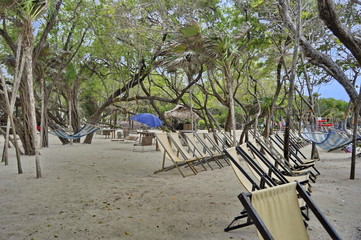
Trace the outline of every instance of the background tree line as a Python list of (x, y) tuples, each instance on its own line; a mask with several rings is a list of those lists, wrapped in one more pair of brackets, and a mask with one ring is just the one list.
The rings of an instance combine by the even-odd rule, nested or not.
[[(0, 51), (1, 67), (4, 82), (1, 87), (1, 109), (4, 116), (11, 116), (10, 122), (20, 138), (23, 152), (29, 155), (38, 155), (37, 133), (34, 126), (41, 121), (41, 147), (48, 146), (47, 130), (70, 126), (73, 131), (78, 131), (83, 123), (97, 124), (121, 112), (125, 116), (146, 111), (158, 114), (168, 128), (174, 131), (174, 127), (164, 116), (164, 112), (181, 103), (195, 110), (201, 118), (201, 126), (208, 129), (227, 129), (241, 128), (245, 130), (261, 124), (265, 125), (264, 136), (270, 134), (270, 126), (284, 118), (288, 120), (288, 127), (293, 126), (307, 114), (311, 113), (313, 121), (319, 116), (345, 119), (351, 115), (358, 116), (361, 98), (356, 85), (359, 75), (361, 59), (360, 40), (360, 2), (351, 0), (343, 2), (299, 0), (289, 1), (236, 0), (232, 1), (205, 0), (187, 1), (161, 0), (157, 1), (69, 0), (6, 0), (1, 3)], [(313, 93), (320, 84), (336, 80), (343, 86), (350, 98), (350, 103), (346, 104), (336, 100), (324, 100)], [(91, 143), (92, 134), (84, 142)], [(14, 101), (6, 102), (15, 94)]]

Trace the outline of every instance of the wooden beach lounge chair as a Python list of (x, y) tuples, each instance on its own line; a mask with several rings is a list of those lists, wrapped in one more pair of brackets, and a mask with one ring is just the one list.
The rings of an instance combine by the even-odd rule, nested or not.
[(215, 153), (223, 153), (223, 150), (227, 148), (224, 144), (221, 144), (224, 142), (216, 141), (216, 139), (213, 133), (203, 133), (204, 140), (203, 140), (206, 144), (209, 149)]
[[(291, 179), (288, 179), (275, 169), (269, 168), (267, 172), (263, 170), (261, 166), (252, 158), (250, 150), (249, 151), (245, 143), (239, 146), (226, 149), (225, 152), (230, 160), (232, 168), (242, 185), (246, 190), (246, 191), (251, 192), (265, 188), (271, 188), (275, 186), (289, 183), (291, 181), (298, 180), (302, 180), (304, 184), (308, 184), (307, 178), (303, 177)], [(247, 217), (247, 212), (243, 210), (240, 214), (233, 219), (233, 221), (223, 230), (228, 231), (250, 225), (249, 219), (244, 223), (235, 224), (239, 220)], [(308, 207), (303, 200), (299, 200), (299, 208), (302, 210), (302, 214), (305, 220), (309, 220), (308, 211)], [(242, 157), (246, 164), (242, 164), (240, 160), (239, 155)], [(249, 172), (246, 168), (248, 168)]]
[[(276, 179), (271, 177), (274, 173), (267, 173), (259, 165), (255, 159), (252, 153), (248, 148), (246, 144), (246, 143), (243, 144), (236, 147), (236, 151), (248, 165), (251, 171), (251, 172), (260, 183), (261, 188), (263, 188), (263, 184), (265, 184), (261, 182), (264, 181), (265, 183), (269, 183), (269, 186), (275, 186), (278, 184), (282, 184), (288, 182), (284, 177), (280, 176), (279, 177), (279, 182), (276, 182)], [(273, 168), (269, 170), (273, 171)], [(278, 174), (278, 172), (277, 172), (274, 174)]]
[(202, 156), (197, 156), (197, 154), (195, 152), (191, 151), (185, 146), (183, 144), (180, 138), (181, 136), (177, 133), (167, 133), (168, 137), (173, 146), (176, 151), (178, 156), (181, 155), (183, 159), (199, 159), (199, 164), (205, 169), (203, 170), (207, 170), (204, 165), (203, 162), (208, 163), (206, 159), (210, 157)]
[[(252, 151), (254, 156), (260, 159), (266, 165), (276, 169), (284, 175), (287, 176), (296, 176), (299, 174), (306, 175), (310, 175), (310, 171), (306, 169), (307, 170), (301, 171), (292, 171), (292, 169), (290, 169), (288, 165), (284, 164), (284, 160), (280, 161), (278, 157), (276, 156), (272, 156), (272, 150), (267, 149), (267, 145), (265, 146), (261, 144), (255, 140), (247, 142), (247, 144), (248, 148)], [(260, 142), (262, 143), (261, 139)]]
[[(188, 147), (188, 151), (195, 157), (202, 158), (206, 159), (211, 157), (201, 150), (201, 146), (197, 143), (192, 133), (184, 133), (183, 135), (184, 139), (186, 142)], [(213, 170), (212, 166), (210, 164), (209, 167)]]
[(220, 145), (223, 150), (230, 147), (234, 146), (233, 141), (232, 143), (228, 137), (228, 135), (225, 135), (224, 132), (215, 132), (213, 133), (214, 137), (219, 144), (217, 145)]
[(315, 173), (314, 174), (311, 170), (312, 165), (310, 166), (304, 166), (292, 164), (294, 162), (290, 161), (287, 161), (282, 154), (279, 149), (278, 149), (268, 141), (263, 138), (256, 138), (256, 141), (261, 147), (270, 162), (273, 158), (274, 164), (275, 166), (283, 169), (280, 171), (284, 171), (284, 173), (289, 175), (300, 174), (307, 172), (311, 173), (310, 174), (310, 180), (314, 182), (315, 182), (317, 177)]
[[(189, 168), (193, 173), (195, 175), (197, 174), (197, 170), (193, 164), (195, 161), (199, 161), (199, 159), (198, 158), (192, 159), (183, 159), (173, 150), (168, 138), (167, 133), (156, 133), (155, 136), (158, 142), (159, 146), (159, 148), (163, 154), (162, 167), (161, 169), (154, 172), (155, 173), (157, 173), (163, 171), (167, 171), (172, 169), (177, 168), (180, 174), (184, 177), (185, 177), (185, 175), (180, 168), (181, 167), (185, 165), (187, 165)], [(166, 159), (169, 159), (173, 164), (169, 166), (165, 167), (165, 163)]]
[(308, 240), (309, 238), (306, 227), (303, 221), (298, 201), (298, 195), (304, 199), (304, 200), (333, 240), (341, 240), (341, 238), (322, 213), (307, 193), (298, 182), (293, 182), (291, 183), (285, 184), (270, 188), (257, 191), (250, 193), (242, 193), (239, 195), (239, 199), (244, 207), (248, 214), (248, 218), (254, 223), (258, 230), (259, 239), (270, 240)]
[[(225, 154), (221, 154), (215, 153), (209, 149), (207, 145), (205, 143), (199, 136), (192, 133), (185, 133), (184, 135), (188, 145), (191, 149), (192, 152), (196, 153), (197, 157), (199, 153), (199, 156), (205, 157), (209, 157), (209, 159), (216, 163), (219, 168), (223, 167), (223, 166), (219, 160), (219, 158), (223, 158)], [(210, 166), (212, 170), (214, 169)], [(197, 140), (196, 137), (196, 135), (197, 136)]]
[[(267, 187), (271, 187), (277, 185), (271, 183), (264, 180), (260, 181), (256, 178), (254, 176), (250, 171), (249, 166), (245, 162), (241, 162), (239, 156), (235, 147), (232, 147), (224, 150), (227, 157), (230, 160), (230, 164), (237, 178), (243, 187), (247, 192), (251, 192), (257, 190)], [(236, 229), (251, 225), (254, 223), (248, 218), (248, 213), (244, 210), (236, 216), (224, 230), (227, 232)], [(241, 223), (240, 221), (241, 219), (247, 219)]]
[[(315, 161), (320, 159), (307, 159), (307, 157), (302, 153), (301, 148), (303, 147), (296, 143), (292, 136), (292, 134), (290, 131), (290, 148), (297, 156), (300, 155), (305, 163), (310, 163)], [(274, 136), (278, 141), (281, 145), (282, 146), (284, 146), (284, 141), (280, 135), (279, 134), (275, 134)]]
[[(227, 143), (230, 147), (235, 145), (234, 143), (233, 136), (230, 132), (224, 131), (219, 132), (224, 136), (227, 141)], [(237, 142), (236, 143), (237, 145)]]
[(303, 138), (300, 134), (300, 133), (295, 130), (291, 130), (290, 132), (290, 136), (292, 141), (298, 148), (302, 148), (302, 147), (306, 146), (311, 143), (308, 139)]
[(246, 161), (241, 161), (240, 156), (237, 152), (236, 147), (230, 147), (232, 148), (225, 149), (225, 153), (230, 160), (230, 164), (237, 178), (246, 191), (252, 192), (253, 191), (263, 189), (261, 188), (276, 186), (277, 184), (271, 180), (267, 181), (266, 179), (261, 179), (264, 178), (266, 174), (264, 176), (261, 172), (257, 178), (252, 172), (252, 166), (248, 165)]
[[(313, 174), (316, 176), (320, 174), (320, 173), (314, 164), (315, 164), (315, 159), (301, 159), (297, 154), (292, 148), (289, 149), (290, 153), (290, 157), (289, 158), (290, 162), (293, 162), (294, 166), (299, 167), (308, 167), (312, 168)], [(275, 144), (274, 147), (275, 151), (276, 149), (282, 156), (284, 150), (283, 145), (284, 145), (280, 140), (270, 136), (271, 141)]]
[[(282, 173), (278, 168), (271, 163), (261, 151), (256, 148), (256, 143), (254, 139), (253, 141), (251, 141), (247, 142), (247, 147), (245, 151), (251, 152), (253, 153), (249, 153), (249, 155), (253, 154), (252, 155), (254, 159), (257, 163), (263, 170), (263, 171), (269, 175), (269, 177), (274, 178), (277, 184), (278, 183), (283, 184), (287, 182), (291, 182), (296, 181), (300, 182), (304, 187), (307, 187), (308, 192), (311, 192), (311, 186), (309, 183), (309, 172), (306, 172), (302, 174), (293, 175), (287, 174)], [(306, 214), (306, 215), (308, 219), (308, 215)]]
[[(204, 147), (208, 149), (207, 151), (213, 152), (211, 153), (214, 155), (224, 155), (224, 149), (226, 148), (224, 144), (223, 146), (222, 143), (218, 141), (218, 143), (214, 137), (213, 133), (211, 133), (205, 132), (207, 133), (203, 133), (203, 137), (202, 139), (201, 134), (194, 133), (195, 137), (199, 140), (197, 141), (203, 142)], [(223, 158), (227, 165), (229, 165), (229, 162), (228, 162), (226, 157), (223, 157)], [(223, 167), (223, 164), (222, 165)]]

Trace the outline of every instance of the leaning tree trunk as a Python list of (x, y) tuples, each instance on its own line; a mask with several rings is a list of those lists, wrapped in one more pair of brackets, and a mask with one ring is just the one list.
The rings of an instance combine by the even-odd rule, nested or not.
[(271, 134), (271, 130), (270, 127), (271, 123), (273, 128), (274, 125), (273, 120), (274, 113), (276, 106), (277, 101), (279, 96), (280, 95), (283, 83), (281, 75), (282, 67), (283, 61), (284, 63), (284, 58), (282, 54), (277, 65), (277, 85), (275, 93), (271, 104), (269, 108), (267, 117), (266, 118), (266, 124), (265, 129), (263, 133), (263, 136), (268, 139)]
[(40, 126), (41, 132), (41, 147), (49, 147), (49, 138), (48, 127), (49, 129), (48, 122), (48, 116), (46, 108), (47, 108), (48, 104), (47, 100), (44, 100), (43, 105), (42, 113)]
[[(75, 87), (71, 89), (71, 95), (69, 99), (70, 108), (71, 110), (69, 114), (70, 114), (71, 122), (71, 126), (74, 132), (80, 131), (81, 125), (78, 108), (78, 98), (76, 93), (77, 91), (77, 87), (76, 89)], [(80, 139), (74, 139), (73, 142), (79, 143), (80, 141)]]
[(17, 76), (16, 75), (14, 79), (13, 92), (13, 96), (12, 94), (10, 102), (9, 100), (9, 95), (7, 89), (6, 82), (5, 84), (5, 79), (1, 71), (0, 72), (1, 77), (1, 81), (3, 88), (4, 96), (7, 107), (7, 112), (6, 110), (8, 117), (7, 122), (7, 126), (5, 138), (3, 157), (6, 166), (7, 164), (8, 166), (8, 146), (10, 135), (9, 137), (10, 131), (10, 126), (12, 127), (12, 131), (14, 139), (14, 144), (16, 153), (18, 172), (20, 174), (24, 173), (23, 172), (21, 164), (20, 153), (20, 149), (17, 140), (16, 126), (15, 125), (13, 115), (13, 111), (15, 103), (16, 97), (16, 93), (18, 89), (19, 84), (17, 80)]
[(289, 87), (288, 106), (288, 110), (286, 116), (286, 125), (284, 139), (284, 157), (289, 161), (290, 151), (289, 147), (290, 143), (290, 142), (291, 119), (293, 110), (293, 95), (295, 82), (296, 72), (296, 68), (298, 56), (299, 43), (301, 24), (301, 0), (298, 1), (297, 12), (297, 23), (295, 36), (294, 43), (293, 57), (292, 62), (291, 74), (289, 78), (290, 85)]
[(20, 94), (20, 101), (22, 109), (23, 125), (23, 132), (19, 136), (21, 140), (24, 149), (24, 153), (27, 155), (34, 155), (35, 153), (35, 148), (34, 141), (32, 133), (32, 127), (30, 123), (30, 109), (29, 94), (29, 90), (28, 90), (26, 81), (27, 81), (26, 77), (24, 76), (21, 81), (19, 92)]
[(229, 97), (228, 101), (229, 105), (230, 119), (231, 126), (233, 137), (233, 141), (235, 147), (237, 145), (236, 130), (235, 107), (234, 100), (233, 80), (233, 79), (230, 66), (228, 62), (224, 61), (225, 64), (224, 69), (226, 80), (229, 93)]
[(352, 146), (353, 144), (352, 151), (351, 162), (350, 175), (350, 179), (355, 179), (356, 160), (356, 147), (358, 132), (358, 124), (360, 115), (361, 99), (361, 88), (360, 90), (357, 101), (354, 105), (354, 124), (353, 131)]
[[(125, 92), (143, 82), (150, 73), (151, 69), (151, 67), (146, 67), (144, 63), (142, 61), (139, 71), (136, 75), (131, 78), (133, 79), (137, 79), (137, 81), (129, 81), (126, 85), (121, 88), (118, 89), (110, 95), (107, 99), (87, 121), (91, 124), (97, 124), (97, 123), (101, 118), (101, 116), (104, 110), (113, 103), (114, 98), (115, 98)], [(83, 143), (90, 144), (92, 140), (94, 133), (92, 133), (87, 135)], [(154, 61), (156, 56), (154, 56), (153, 59)]]
[(229, 104), (227, 107), (227, 111), (228, 111), (226, 120), (224, 126), (224, 130), (228, 132), (232, 132), (232, 116), (230, 115), (232, 115)]
[(37, 133), (36, 125), (36, 117), (35, 100), (33, 84), (33, 34), (32, 21), (26, 18), (24, 21), (24, 46), (24, 52), (26, 61), (26, 85), (28, 90), (29, 110), (29, 124), (31, 131), (31, 135), (33, 139), (33, 144), (35, 152), (35, 160), (36, 174), (36, 178), (41, 178), (42, 176), (40, 162), (39, 141)]
[(352, 151), (351, 162), (350, 175), (350, 179), (355, 179), (355, 175), (356, 157), (356, 147), (357, 139), (358, 131), (357, 133), (358, 127), (358, 122), (360, 111), (360, 106), (358, 105), (355, 106), (354, 117), (353, 135), (352, 142)]
[(17, 162), (18, 172), (19, 174), (23, 173), (20, 156), (20, 149), (17, 140), (17, 135), (16, 126), (14, 120), (13, 112), (15, 105), (17, 92), (19, 88), (20, 83), (24, 68), (24, 63), (25, 57), (20, 58), (22, 46), (22, 35), (19, 35), (18, 40), (19, 38), (18, 45), (16, 51), (16, 62), (12, 94), (10, 98), (7, 88), (5, 79), (1, 70), (0, 71), (1, 83), (3, 87), (4, 97), (6, 105), (6, 110), (8, 116), (7, 123), (7, 127), (4, 147), (3, 160), (5, 156), (5, 165), (9, 164), (8, 163), (8, 144), (10, 136), (9, 137), (10, 131), (10, 124), (12, 127), (12, 131), (14, 139), (13, 143), (15, 147)]
[(40, 125), (40, 146), (43, 147), (48, 147), (48, 119), (47, 110), (46, 110), (48, 105), (46, 88), (45, 85), (45, 80), (43, 76), (40, 80), (41, 84), (41, 107), (40, 120), (41, 118)]

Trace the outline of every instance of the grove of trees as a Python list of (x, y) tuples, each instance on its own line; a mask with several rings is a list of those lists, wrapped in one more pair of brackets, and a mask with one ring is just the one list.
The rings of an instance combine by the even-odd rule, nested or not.
[[(164, 112), (179, 104), (191, 107), (201, 117), (200, 124), (202, 128), (231, 130), (236, 128), (245, 130), (240, 141), (244, 141), (248, 129), (264, 125), (263, 134), (268, 137), (274, 124), (286, 118), (285, 143), (291, 128), (299, 129), (299, 122), (307, 116), (314, 122), (317, 117), (322, 116), (336, 121), (347, 120), (351, 115), (357, 123), (361, 102), (361, 96), (357, 84), (361, 67), (361, 2), (356, 0), (335, 1), (329, 0), (310, 1), (262, 0), (159, 0), (153, 1), (135, 0), (4, 0), (0, 4), (0, 58), (1, 62), (0, 111), (8, 129), (0, 131), (14, 144), (18, 154), (18, 172), (22, 173), (20, 157), (21, 153), (35, 156), (37, 177), (41, 177), (39, 149), (48, 146), (48, 129), (65, 128), (69, 127), (75, 132), (85, 123), (93, 124), (106, 123), (116, 126), (120, 120), (127, 120), (131, 114), (146, 112), (154, 113), (162, 119), (166, 128), (174, 130), (172, 123), (164, 117)], [(349, 103), (333, 99), (321, 99), (314, 90), (321, 84), (330, 81), (338, 81), (350, 97)], [(352, 157), (350, 178), (354, 178), (355, 150)], [(7, 165), (7, 141), (3, 151), (3, 160)], [(83, 143), (91, 143), (93, 135), (88, 135)], [(40, 136), (36, 131), (36, 124), (41, 126)], [(16, 145), (19, 136), (22, 148)], [(10, 125), (14, 134), (10, 137)], [(69, 142), (65, 139), (60, 139), (65, 144)]]

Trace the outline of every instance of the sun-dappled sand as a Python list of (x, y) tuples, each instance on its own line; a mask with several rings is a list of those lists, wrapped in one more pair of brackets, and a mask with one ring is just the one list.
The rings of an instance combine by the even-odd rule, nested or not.
[[(51, 135), (49, 148), (41, 150), (41, 162), (44, 179), (35, 179), (34, 157), (22, 156), (24, 174), (18, 175), (15, 161), (14, 148), (10, 149), (10, 166), (0, 165), (0, 240), (14, 240), (83, 239), (239, 239), (256, 239), (256, 231), (254, 225), (229, 232), (222, 231), (243, 208), (237, 197), (243, 190), (230, 167), (200, 172), (199, 174), (182, 178), (177, 169), (156, 174), (152, 172), (161, 168), (162, 154), (152, 146), (140, 151), (133, 152), (133, 144), (112, 141), (96, 134), (91, 145), (82, 144), (64, 145)], [(356, 180), (349, 180), (350, 164), (350, 155), (339, 150), (329, 153), (320, 150), (321, 160), (316, 163), (321, 174), (312, 186), (312, 198), (344, 240), (361, 240), (361, 175), (360, 158), (357, 159)], [(330, 239), (312, 215), (309, 224), (309, 233), (312, 239)], [(310, 145), (303, 149), (309, 156)], [(3, 138), (0, 144), (2, 148)]]

